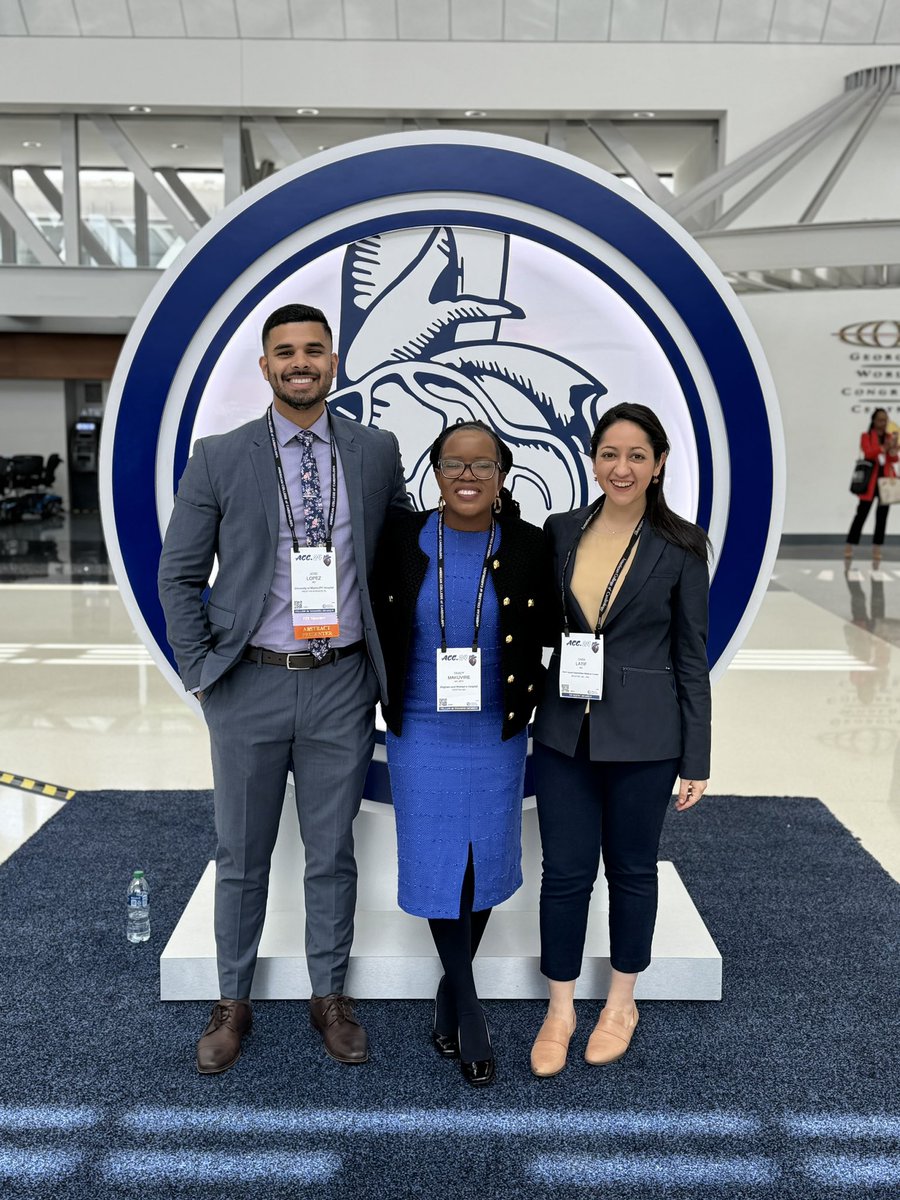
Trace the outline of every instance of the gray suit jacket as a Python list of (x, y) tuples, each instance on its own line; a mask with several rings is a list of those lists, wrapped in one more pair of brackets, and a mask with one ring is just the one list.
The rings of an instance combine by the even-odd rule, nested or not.
[[(279, 494), (273, 454), (264, 416), (225, 434), (199, 439), (180, 481), (172, 517), (165, 535), (159, 569), (159, 590), (170, 642), (186, 690), (207, 689), (240, 659), (261, 616), (274, 571), (279, 525)], [(355, 562), (367, 648), (384, 695), (386, 691), (385, 669), (369, 596), (368, 578), (385, 515), (391, 505), (409, 507), (398, 443), (394, 435), (332, 414), (332, 428), (348, 491)], [(206, 600), (204, 594), (217, 555), (219, 571)]]
[[(590, 757), (597, 761), (651, 761), (678, 757), (681, 778), (708, 779), (710, 766), (711, 700), (706, 648), (709, 582), (707, 565), (695, 555), (670, 543), (645, 525), (632, 563), (604, 622), (604, 678), (602, 699), (590, 705)], [(586, 702), (559, 697), (559, 639), (557, 635), (543, 696), (534, 719), (533, 737), (566, 755), (574, 755), (584, 716)], [(564, 563), (590, 508), (550, 516), (545, 524), (558, 596), (561, 592)], [(570, 590), (575, 557), (571, 555), (564, 584), (570, 631), (593, 631)]]

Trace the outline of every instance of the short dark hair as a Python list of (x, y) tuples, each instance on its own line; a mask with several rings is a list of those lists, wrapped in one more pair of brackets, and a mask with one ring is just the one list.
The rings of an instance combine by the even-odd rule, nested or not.
[(480, 420), (460, 420), (455, 423), (445, 427), (432, 444), (429, 454), (429, 460), (433, 468), (437, 468), (440, 461), (444, 443), (449, 436), (458, 432), (469, 430), (487, 433), (495, 442), (500, 472), (506, 474), (510, 470), (513, 464), (512, 454), (508, 446), (491, 426)]
[[(486, 433), (492, 437), (496, 447), (500, 474), (508, 474), (513, 464), (512, 452), (507, 444), (492, 427), (483, 421), (475, 419), (467, 420), (460, 419), (454, 424), (446, 426), (432, 444), (429, 454), (429, 460), (433, 468), (437, 471), (444, 444), (449, 437), (456, 432), (469, 430)], [(502, 487), (499, 492), (504, 517), (519, 517), (521, 512), (520, 506), (506, 487)]]
[(282, 306), (269, 315), (264, 324), (262, 331), (262, 345), (265, 352), (268, 335), (274, 327), (292, 323), (318, 323), (323, 326), (329, 337), (333, 341), (332, 331), (324, 314), (320, 309), (307, 305), (295, 303)]

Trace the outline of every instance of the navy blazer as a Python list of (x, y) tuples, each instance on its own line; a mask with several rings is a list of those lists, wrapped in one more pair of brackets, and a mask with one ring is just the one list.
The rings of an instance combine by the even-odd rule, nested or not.
[[(707, 564), (696, 555), (672, 544), (645, 524), (633, 560), (604, 621), (604, 674), (602, 699), (590, 704), (590, 755), (594, 761), (648, 761), (678, 758), (680, 778), (704, 780), (710, 776), (711, 696), (706, 650), (709, 580)], [(533, 738), (567, 755), (574, 755), (585, 712), (585, 701), (559, 697), (559, 639), (557, 635), (543, 695), (534, 720)], [(545, 526), (558, 594), (563, 589), (571, 632), (593, 631), (570, 590), (576, 554), (572, 552), (563, 582), (564, 565), (588, 513), (600, 507), (596, 504), (578, 510), (549, 517)]]
[[(198, 439), (180, 482), (172, 516), (165, 535), (159, 569), (159, 592), (166, 619), (168, 636), (186, 689), (209, 688), (240, 659), (261, 616), (274, 571), (281, 507), (275, 465), (265, 417), (260, 417), (229, 432)], [(343, 469), (349, 500), (354, 555), (366, 644), (384, 696), (386, 692), (386, 674), (367, 585), (381, 528), (390, 506), (409, 507), (397, 439), (390, 433), (332, 414), (331, 428)], [(205, 593), (216, 556), (220, 566), (207, 598)]]

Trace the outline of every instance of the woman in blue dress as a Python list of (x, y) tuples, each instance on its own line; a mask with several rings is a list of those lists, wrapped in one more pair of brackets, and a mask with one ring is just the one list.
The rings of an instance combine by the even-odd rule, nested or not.
[(427, 918), (444, 971), (437, 995), (432, 1039), (440, 1055), (459, 1059), (463, 1075), (472, 1086), (488, 1085), (496, 1074), (490, 1036), (475, 987), (472, 963), (493, 906), (510, 897), (521, 884), (521, 811), (528, 724), (542, 684), (542, 637), (552, 623), (547, 596), (549, 576), (542, 531), (519, 518), (519, 507), (503, 484), (513, 461), (509, 448), (486, 424), (472, 420), (446, 428), (430, 449), (430, 459), (441, 494), (437, 511), (394, 513), (389, 519), (379, 548), (373, 599), (388, 672), (387, 749), (398, 836), (398, 902), (405, 911)]

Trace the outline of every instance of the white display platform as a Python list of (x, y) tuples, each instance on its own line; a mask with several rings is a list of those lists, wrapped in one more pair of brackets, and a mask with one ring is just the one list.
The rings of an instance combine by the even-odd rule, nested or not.
[[(396, 909), (396, 838), (391, 807), (365, 800), (355, 824), (359, 884), (355, 934), (345, 991), (360, 999), (432, 998), (442, 971), (425, 921)], [(539, 970), (538, 902), (541, 859), (536, 810), (533, 799), (525, 801), (523, 816), (523, 888), (493, 912), (475, 962), (475, 976), (480, 997), (487, 999), (545, 999), (547, 985)], [(269, 900), (252, 995), (256, 999), (307, 999), (311, 991), (304, 952), (303, 855), (292, 787), (289, 783), (271, 871)], [(650, 966), (639, 978), (636, 994), (638, 999), (720, 1000), (722, 969), (720, 954), (672, 863), (661, 861), (659, 911)], [(214, 863), (210, 862), (160, 958), (161, 1000), (214, 1000), (219, 998), (213, 929)], [(609, 974), (606, 886), (601, 874), (592, 900), (584, 964), (576, 997), (598, 999), (606, 996)]]

